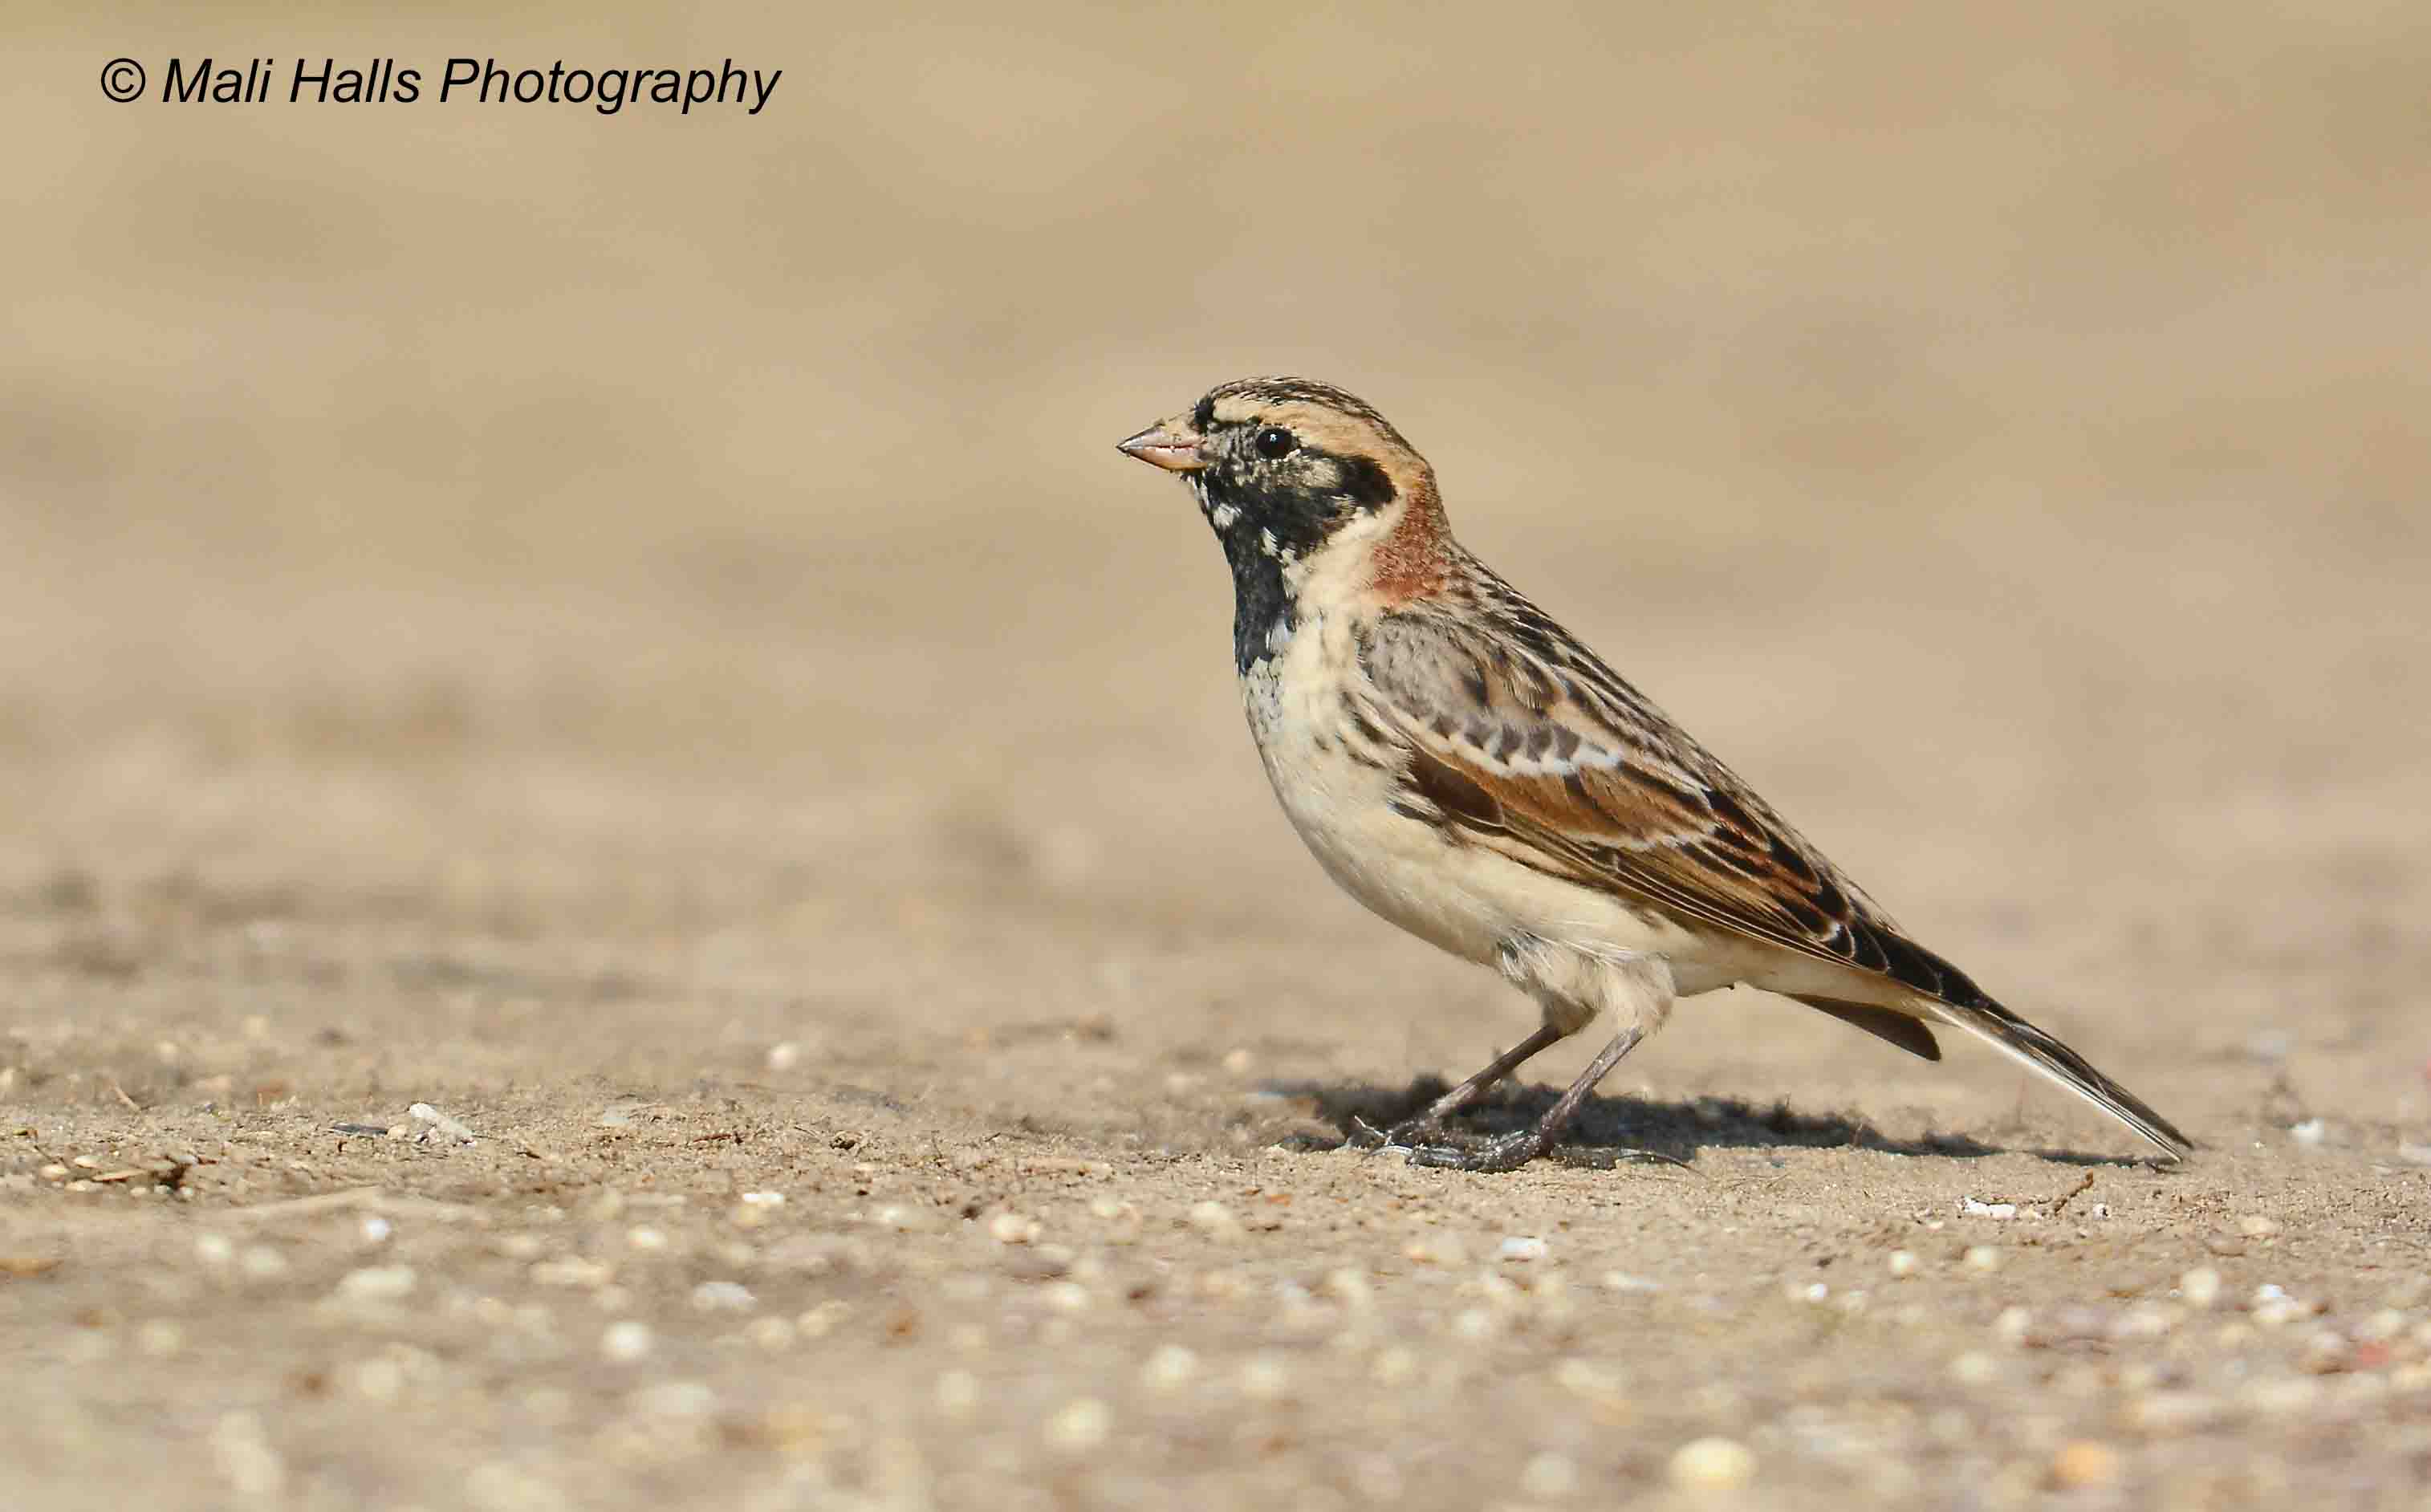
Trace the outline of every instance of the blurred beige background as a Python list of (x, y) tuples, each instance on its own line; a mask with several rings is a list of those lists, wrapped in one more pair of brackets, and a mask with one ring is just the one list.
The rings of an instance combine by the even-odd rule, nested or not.
[[(524, 25), (462, 8), (410, 20), (32, 8), (13, 23), (11, 340), (0, 347), (0, 753), (15, 794), (0, 860), (21, 882), (59, 864), (254, 869), (312, 891), (355, 869), (419, 879), (483, 865), (438, 812), (530, 826), (489, 859), (512, 866), (645, 794), (698, 797), (653, 843), (783, 821), (815, 879), (920, 885), (938, 861), (905, 853), (970, 822), (1065, 858), (1122, 898), (1315, 892), (1249, 761), (1223, 674), (1227, 584), (1184, 496), (1115, 456), (1110, 440), (1232, 375), (1299, 370), (1366, 395), (1433, 457), (1470, 544), (1589, 636), (1890, 899), (2171, 888), (2252, 841), (2275, 858), (2242, 877), (2265, 915), (2305, 905), (2322, 866), (2372, 867), (2418, 840), (2430, 406), (2431, 26), (2406, 5), (1990, 15), (1892, 8), (1341, 12), (1249, 5), (1199, 15), (1078, 6), (877, 19), (738, 10)], [(544, 66), (738, 62), (786, 72), (763, 114), (436, 103), (427, 85), (460, 52)], [(427, 78), (415, 106), (112, 106), (93, 76), (111, 54), (178, 56), (398, 58)], [(2423, 901), (2412, 861), (2371, 907), (2394, 927)], [(1314, 917), (1365, 930), (1331, 898)]]
[[(424, 1477), (432, 1505), (495, 1431), (538, 1455), (535, 1484), (590, 1486), (575, 1505), (654, 1495), (625, 1470), (592, 1482), (550, 1456), (608, 1441), (629, 1410), (621, 1377), (593, 1381), (597, 1320), (484, 1247), (545, 1198), (530, 1252), (615, 1258), (634, 1304), (726, 1401), (808, 1388), (730, 1377), (686, 1298), (704, 1268), (662, 1278), (597, 1205), (638, 1181), (694, 1193), (677, 1255), (751, 1253), (726, 1231), (738, 1182), (790, 1187), (804, 1233), (860, 1232), (864, 1196), (969, 1215), (1010, 1198), (988, 1151), (1032, 1146), (1113, 1170), (1182, 1278), (1214, 1243), (1182, 1219), (1208, 1194), (1410, 1181), (1274, 1143), (1327, 1133), (1313, 1105), (1239, 1110), (1252, 1083), (1397, 1087), (1420, 1071), (1466, 1072), (1531, 1020), (1484, 977), (1401, 940), (1333, 894), (1266, 793), (1228, 676), (1230, 592), (1183, 492), (1116, 455), (1115, 440), (1219, 380), (1293, 370), (1341, 383), (1378, 405), (1433, 459), (1464, 539), (1631, 674), (1935, 946), (2213, 1147), (2175, 1187), (2102, 1168), (2121, 1230), (2041, 1268), (1959, 1279), (1935, 1305), (1950, 1333), (1848, 1336), (1798, 1378), (1824, 1403), (1980, 1348), (1999, 1310), (2163, 1293), (2188, 1266), (2381, 1307), (2372, 1278), (2423, 1169), (2391, 1152), (2426, 1145), (2424, 710), (2431, 706), (2431, 22), (2422, 7), (125, 8), (40, 3), (6, 21), (6, 340), (0, 340), (0, 1100), (45, 1133), (0, 1153), (0, 1251), (65, 1259), (0, 1295), (41, 1410), (11, 1458), (50, 1478), (41, 1505), (99, 1496), (127, 1421), (205, 1435), (224, 1399), (260, 1408), (275, 1452), (357, 1506), (350, 1488)], [(1769, 1311), (1818, 1246), (1913, 1245), (1964, 1194), (2034, 1199), (2075, 1176), (2035, 1150), (2118, 1151), (2127, 1140), (1985, 1056), (1936, 1071), (1775, 1002), (1685, 1013), (1599, 1104), (1715, 1182), (1564, 1169), (1400, 1197), (1463, 1203), (1484, 1252), (1523, 1221), (1668, 1285), (1564, 1346), (1606, 1351), (1638, 1379), (1659, 1432), (1510, 1399), (1581, 1468), (1659, 1479), (1670, 1443), (1757, 1432), (1806, 1326)], [(196, 1212), (358, 1182), (462, 1203), (479, 1217), (417, 1252), (419, 1348), (482, 1361), (490, 1326), (431, 1301), (476, 1287), (554, 1310), (568, 1343), (433, 1399), (302, 1417), (294, 1381), (344, 1378), (308, 1298), (360, 1263), (348, 1230), (284, 1250), (293, 1294), (236, 1281), (182, 1292), (190, 1236), (126, 1187), (75, 1194), (42, 1172), (81, 1150), (112, 1164), (219, 1148)], [(714, 66), (784, 76), (759, 116), (575, 106), (111, 105), (95, 80), (110, 57)], [(996, 1249), (955, 1219), (870, 1293), (947, 1309), (916, 1347), (838, 1336), (861, 1401), (820, 1409), (925, 1424), (951, 1311), (931, 1284), (953, 1265), (995, 1276)], [(1334, 1264), (1391, 1269), (1399, 1235), (1275, 1238), (1232, 1313), (1179, 1280), (1155, 1337), (1189, 1337), (1211, 1362), (1270, 1326), (1276, 1277), (1307, 1287)], [(2017, 1379), (1958, 1393), (1973, 1416), (1930, 1444), (1890, 1429), (1890, 1458), (1941, 1470), (1993, 1441), (2037, 1487), (2054, 1434), (2110, 1433), (2116, 1382), (2017, 1426)], [(973, 1367), (1034, 1456), (1037, 1422), (1077, 1391), (1125, 1401), (1149, 1341), (1094, 1322), (1073, 1349)], [(331, 1124), (436, 1098), (491, 1143), (449, 1158), (332, 1152)], [(2346, 1467), (2339, 1440), (2287, 1414), (2131, 1461), (2132, 1477), (2312, 1454)], [(1204, 1463), (1185, 1433), (1158, 1482), (1316, 1485), (1357, 1445)], [(1384, 1461), (1464, 1439), (1479, 1420), (1467, 1386), (1400, 1398)], [(2202, 1248), (2268, 1200), (2315, 1243), (2297, 1266)], [(125, 1372), (76, 1352), (165, 1313), (190, 1331), (182, 1361)], [(605, 1099), (659, 1099), (688, 1130), (626, 1160)], [(731, 1106), (807, 1140), (798, 1155), (688, 1142)], [(1785, 1102), (1816, 1124), (1703, 1123), (1700, 1097)], [(1837, 1488), (1837, 1471), (1757, 1438), (1779, 1483)], [(776, 1307), (860, 1294), (736, 1269)], [(985, 1425), (940, 1430), (922, 1453), (998, 1454)], [(1424, 1334), (1425, 1289), (1386, 1278), (1385, 1314)], [(2292, 1123), (2330, 1115), (2321, 1161), (2287, 1165)], [(1484, 1460), (1411, 1477), (1493, 1494)]]

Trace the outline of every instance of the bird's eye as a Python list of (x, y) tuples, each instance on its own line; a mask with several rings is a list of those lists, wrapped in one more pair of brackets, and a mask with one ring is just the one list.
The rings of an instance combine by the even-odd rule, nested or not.
[(1267, 428), (1261, 430), (1254, 439), (1254, 446), (1260, 456), (1268, 460), (1276, 460), (1286, 456), (1298, 449), (1299, 443), (1289, 430), (1279, 428)]

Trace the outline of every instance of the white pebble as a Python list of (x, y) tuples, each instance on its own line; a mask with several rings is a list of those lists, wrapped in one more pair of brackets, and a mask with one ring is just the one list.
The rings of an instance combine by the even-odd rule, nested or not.
[(2209, 1309), (2220, 1298), (2222, 1287), (2222, 1277), (2216, 1268), (2206, 1266), (2190, 1268), (2182, 1274), (2179, 1281), (2179, 1292), (2182, 1300), (2193, 1308)]
[(1242, 1225), (1238, 1218), (1223, 1203), (1210, 1200), (1196, 1203), (1189, 1209), (1188, 1218), (1191, 1226), (1212, 1238), (1230, 1239), (1242, 1234)]
[(176, 1322), (166, 1319), (151, 1319), (140, 1324), (136, 1332), (137, 1346), (143, 1354), (162, 1358), (176, 1355), (182, 1350), (185, 1340), (183, 1330)]
[(769, 1070), (780, 1072), (791, 1069), (799, 1063), (802, 1055), (802, 1049), (796, 1042), (783, 1041), (771, 1046), (765, 1053), (765, 1065)]
[(1512, 1235), (1501, 1240), (1498, 1250), (1498, 1257), (1501, 1261), (1515, 1263), (1531, 1263), (1543, 1260), (1549, 1255), (1549, 1245), (1542, 1237), (1531, 1235)]
[(1290, 1369), (1283, 1361), (1274, 1356), (1262, 1354), (1246, 1361), (1239, 1371), (1239, 1387), (1244, 1396), (1256, 1401), (1273, 1401), (1285, 1395), (1290, 1386)]
[(1088, 1309), (1093, 1301), (1085, 1286), (1071, 1281), (1062, 1281), (1049, 1284), (1042, 1288), (1042, 1298), (1049, 1307), (1061, 1312), (1077, 1313)]
[(2004, 1309), (1994, 1320), (1993, 1329), (1995, 1336), (2004, 1343), (2017, 1344), (2024, 1342), (2032, 1330), (2032, 1315), (2026, 1307), (2014, 1305)]
[(1920, 1265), (1919, 1257), (1912, 1252), (1899, 1249), (1889, 1255), (1887, 1264), (1890, 1274), (1895, 1278), (1906, 1278), (1916, 1273)]
[(1558, 1500), (1573, 1495), (1578, 1488), (1579, 1475), (1574, 1462), (1562, 1453), (1547, 1451), (1534, 1455), (1523, 1468), (1519, 1481), (1521, 1490), (1529, 1496), (1545, 1500)]
[(742, 1192), (739, 1200), (746, 1207), (759, 1209), (771, 1209), (783, 1206), (787, 1200), (784, 1192), (772, 1190)]
[(2010, 1202), (1986, 1203), (1970, 1197), (1962, 1200), (1961, 1208), (1962, 1216), (1990, 1218), (1996, 1220), (2005, 1220), (2015, 1218), (2017, 1211), (2016, 1203)]
[(417, 1277), (412, 1268), (405, 1266), (361, 1268), (349, 1273), (341, 1280), (337, 1289), (338, 1295), (349, 1301), (369, 1302), (395, 1301), (411, 1294), (416, 1285)]
[(1618, 1292), (1660, 1292), (1663, 1288), (1660, 1283), (1617, 1270), (1604, 1272), (1599, 1282), (1604, 1290)]
[(1161, 1346), (1150, 1354), (1141, 1370), (1143, 1382), (1153, 1389), (1168, 1392), (1178, 1389), (1189, 1382), (1198, 1372), (1199, 1360), (1195, 1352), (1183, 1346), (1169, 1343)]
[(657, 1252), (665, 1250), (668, 1245), (668, 1237), (662, 1230), (647, 1226), (635, 1226), (627, 1233), (627, 1243), (634, 1250), (645, 1252)]
[(225, 1235), (217, 1233), (206, 1232), (197, 1235), (194, 1246), (196, 1258), (205, 1265), (216, 1268), (228, 1264), (234, 1257), (234, 1244)]
[(1246, 1049), (1235, 1049), (1226, 1054), (1221, 1063), (1227, 1073), (1236, 1076), (1245, 1075), (1253, 1068), (1255, 1062), (1253, 1054)]
[(1365, 1309), (1373, 1303), (1373, 1289), (1366, 1272), (1356, 1268), (1345, 1267), (1329, 1271), (1320, 1285), (1326, 1295), (1352, 1309)]
[(1093, 1398), (1081, 1398), (1071, 1403), (1057, 1412), (1047, 1423), (1046, 1436), (1051, 1447), (1068, 1453), (1085, 1453), (1101, 1446), (1111, 1434), (1112, 1413), (1104, 1403)]
[(392, 1236), (393, 1227), (386, 1218), (376, 1215), (363, 1217), (360, 1225), (360, 1233), (366, 1244), (377, 1245), (384, 1242)]
[(1997, 1270), (2001, 1264), (2001, 1254), (1996, 1247), (1986, 1245), (1977, 1245), (1967, 1248), (1961, 1260), (1968, 1268), (1987, 1272)]
[(633, 1409), (642, 1416), (660, 1419), (697, 1420), (711, 1417), (716, 1411), (717, 1400), (713, 1388), (699, 1381), (671, 1380), (654, 1383), (636, 1390), (629, 1399)]
[(648, 1326), (637, 1320), (622, 1320), (610, 1325), (601, 1336), (601, 1352), (609, 1360), (621, 1363), (630, 1363), (647, 1357), (653, 1347), (653, 1338)]
[(1752, 1478), (1757, 1465), (1753, 1453), (1743, 1444), (1723, 1436), (1704, 1436), (1684, 1444), (1671, 1455), (1668, 1470), (1673, 1486), (1695, 1490), (1724, 1490), (1744, 1487)]
[(277, 1495), (285, 1487), (285, 1468), (282, 1456), (269, 1444), (260, 1418), (251, 1411), (232, 1411), (222, 1415), (211, 1436), (214, 1457), (222, 1474), (242, 1498), (266, 1498)]
[(746, 1336), (757, 1347), (767, 1352), (780, 1352), (791, 1348), (796, 1340), (797, 1332), (792, 1320), (781, 1317), (763, 1317), (753, 1320), (745, 1331)]
[(966, 1417), (977, 1405), (980, 1396), (979, 1381), (971, 1372), (958, 1369), (947, 1370), (940, 1374), (935, 1384), (934, 1394), (937, 1406), (950, 1417)]
[(2240, 1218), (2238, 1224), (2239, 1232), (2248, 1237), (2261, 1237), (2270, 1235), (2277, 1232), (2280, 1226), (2274, 1219), (2263, 1215), (2256, 1214)]
[(707, 1281), (696, 1285), (691, 1294), (691, 1303), (697, 1310), (708, 1312), (725, 1311), (731, 1312), (748, 1311), (756, 1305), (756, 1300), (747, 1287), (730, 1281)]
[(1032, 1244), (1040, 1235), (1043, 1226), (1034, 1218), (1015, 1212), (1003, 1212), (996, 1215), (988, 1221), (988, 1233), (998, 1243), (1010, 1246)]
[(474, 1132), (461, 1122), (427, 1102), (416, 1102), (410, 1105), (409, 1114), (412, 1119), (429, 1126), (423, 1138), (428, 1139), (435, 1138), (456, 1143), (469, 1145), (478, 1141)]
[(2300, 1146), (2318, 1147), (2323, 1144), (2326, 1134), (2326, 1128), (2323, 1118), (2314, 1117), (2291, 1126), (2288, 1132), (2292, 1140)]

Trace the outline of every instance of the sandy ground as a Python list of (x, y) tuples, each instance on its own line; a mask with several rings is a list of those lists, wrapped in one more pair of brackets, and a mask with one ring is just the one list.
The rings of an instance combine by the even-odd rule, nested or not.
[[(758, 59), (798, 85), (758, 122), (107, 107), (91, 76), (115, 52), (298, 51), (286, 34), (191, 36), (175, 11), (25, 25), (1, 107), (25, 198), (0, 400), (0, 1506), (709, 1507), (2421, 1506), (2431, 1476), (2431, 818), (2424, 815), (2431, 303), (2421, 279), (2431, 40), (2407, 14), (2057, 16), (2011, 36), (1898, 11), (1514, 24), (1488, 35), (1256, 7), (1130, 23), (1070, 10), (772, 31), (767, 18), (502, 32), (342, 20), (339, 52)], [(2205, 1146), (2183, 1168), (2145, 1166), (2131, 1135), (1967, 1046), (1929, 1067), (1784, 1001), (1739, 992), (1691, 1002), (1608, 1083), (1564, 1157), (1502, 1178), (1432, 1172), (1339, 1147), (1530, 1028), (1530, 1007), (1336, 897), (1273, 811), (1233, 702), (1222, 566), (1184, 495), (1110, 445), (1224, 377), (1300, 368), (1362, 390), (1435, 459), (1465, 538), (1643, 683), (1931, 944), (2147, 1097)], [(1469, 1129), (1510, 1127), (1584, 1059), (1553, 1052)]]

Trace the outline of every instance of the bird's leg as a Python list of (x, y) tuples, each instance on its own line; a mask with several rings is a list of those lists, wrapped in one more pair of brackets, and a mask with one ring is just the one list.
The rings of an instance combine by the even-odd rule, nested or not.
[(1644, 1036), (1646, 1030), (1642, 1023), (1629, 1023), (1596, 1057), (1533, 1128), (1495, 1139), (1472, 1150), (1423, 1145), (1413, 1150), (1409, 1158), (1412, 1164), (1494, 1174), (1513, 1170), (1546, 1152), (1554, 1145), (1592, 1090)]
[(1565, 1032), (1546, 1022), (1520, 1043), (1433, 1100), (1424, 1111), (1382, 1132), (1355, 1119), (1351, 1139), (1373, 1148), (1412, 1145), (1415, 1140), (1442, 1134), (1444, 1121), (1499, 1084), (1527, 1060), (1565, 1037)]

